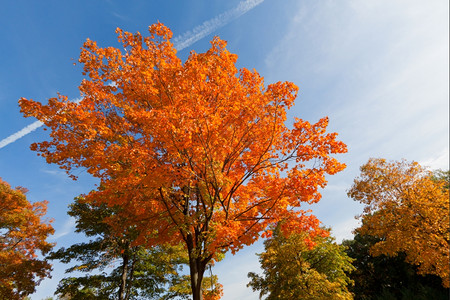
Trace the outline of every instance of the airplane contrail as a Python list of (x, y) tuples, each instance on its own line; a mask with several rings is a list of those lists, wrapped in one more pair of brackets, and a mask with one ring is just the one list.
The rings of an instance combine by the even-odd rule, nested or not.
[[(173, 39), (174, 47), (179, 51), (188, 47), (205, 37), (216, 30), (224, 26), (239, 17), (243, 15), (263, 2), (265, 0), (247, 0), (245, 1), (241, 1), (236, 7), (225, 12), (211, 19), (204, 22), (200, 25), (189, 31), (183, 34), (178, 36)], [(30, 133), (37, 129), (44, 124), (40, 121), (36, 121), (28, 126), (0, 141), (0, 149)], [(82, 99), (78, 99), (76, 101), (78, 102)]]
[[(40, 121), (36, 121), (31, 124), (18, 131), (15, 133), (0, 141), (0, 149), (8, 145), (9, 144), (14, 142), (26, 135), (34, 131), (44, 125), (44, 123)], [(83, 98), (78, 98), (72, 101), (75, 103), (79, 103), (82, 99)]]
[(32, 132), (43, 125), (44, 124), (40, 121), (36, 121), (31, 124), (25, 127), (19, 131), (0, 141), (0, 149), (28, 134)]
[(225, 12), (205, 22), (201, 25), (195, 27), (194, 29), (174, 38), (173, 41), (175, 48), (179, 51), (189, 46), (213, 32), (229, 23), (233, 20), (241, 16), (257, 6), (265, 0), (247, 0), (245, 1), (241, 1), (236, 7)]

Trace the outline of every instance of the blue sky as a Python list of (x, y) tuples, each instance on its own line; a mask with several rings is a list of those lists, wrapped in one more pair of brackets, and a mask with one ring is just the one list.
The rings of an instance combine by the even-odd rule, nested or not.
[[(254, 68), (264, 76), (266, 83), (289, 80), (301, 88), (295, 105), (288, 118), (298, 117), (313, 122), (324, 116), (330, 116), (330, 130), (338, 132), (340, 139), (347, 143), (350, 152), (339, 157), (348, 165), (346, 170), (330, 178), (320, 203), (311, 208), (325, 225), (331, 226), (338, 241), (352, 237), (351, 231), (358, 224), (354, 217), (363, 208), (345, 195), (360, 167), (371, 157), (414, 160), (431, 167), (449, 169), (449, 5), (447, 0), (422, 1), (418, 0), (302, 1), (287, 0), (223, 1), (106, 1), (18, 1), (3, 2), (0, 14), (0, 177), (14, 186), (23, 186), (29, 189), (29, 201), (49, 200), (48, 217), (54, 219), (55, 235), (50, 239), (60, 246), (67, 246), (83, 237), (73, 233), (74, 223), (66, 214), (67, 206), (75, 196), (90, 191), (96, 181), (80, 170), (78, 182), (71, 181), (57, 166), (48, 164), (28, 148), (32, 142), (46, 140), (47, 134), (40, 128), (11, 143), (4, 139), (33, 123), (35, 119), (24, 119), (20, 113), (17, 102), (21, 96), (44, 102), (59, 92), (75, 100), (79, 95), (77, 88), (82, 78), (80, 65), (73, 65), (86, 38), (94, 39), (102, 46), (118, 46), (114, 30), (119, 27), (127, 31), (145, 33), (150, 24), (159, 20), (171, 28), (181, 45), (188, 45), (178, 53), (184, 60), (191, 49), (201, 53), (206, 50), (214, 34), (228, 41), (228, 49), (239, 56), (238, 63), (240, 67)], [(215, 271), (224, 287), (224, 299), (258, 299), (258, 295), (246, 287), (248, 271), (258, 271), (258, 260), (254, 253), (263, 251), (259, 242), (217, 264)], [(43, 281), (32, 298), (38, 300), (52, 295), (66, 266), (55, 263), (53, 278)], [(197, 37), (199, 41), (189, 42), (191, 37)]]

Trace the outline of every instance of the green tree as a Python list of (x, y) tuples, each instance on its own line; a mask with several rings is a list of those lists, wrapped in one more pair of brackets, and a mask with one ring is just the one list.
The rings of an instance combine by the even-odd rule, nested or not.
[[(66, 295), (73, 299), (132, 299), (138, 296), (145, 296), (150, 298), (160, 294), (164, 289), (164, 285), (170, 280), (170, 276), (177, 276), (177, 267), (180, 259), (176, 248), (155, 247), (149, 250), (132, 244), (136, 235), (132, 228), (127, 228), (120, 234), (112, 230), (113, 229), (107, 222), (109, 217), (115, 214), (115, 210), (102, 205), (95, 205), (85, 202), (79, 196), (70, 207), (68, 214), (76, 219), (76, 232), (81, 232), (92, 239), (84, 243), (75, 244), (67, 248), (62, 248), (48, 256), (49, 259), (58, 259), (65, 264), (75, 260), (79, 263), (65, 271), (67, 272), (80, 271), (88, 274), (85, 276), (64, 278), (59, 284), (55, 294)], [(105, 268), (115, 266), (109, 274), (105, 272)], [(94, 276), (89, 274), (96, 270), (103, 272)]]
[(347, 274), (354, 269), (350, 259), (345, 252), (344, 247), (335, 243), (333, 238), (328, 236), (316, 236), (313, 241), (309, 240), (306, 234), (292, 234), (286, 238), (277, 227), (272, 236), (264, 242), (265, 251), (258, 255), (264, 275), (261, 276), (252, 272), (247, 275), (252, 279), (248, 285), (255, 291), (260, 291), (260, 297), (268, 295), (267, 300), (276, 299), (353, 299), (346, 286), (352, 283)]
[(353, 240), (347, 240), (343, 242), (347, 253), (353, 260), (352, 264), (354, 265), (355, 269), (350, 275), (355, 284), (349, 289), (354, 295), (355, 300), (370, 300), (383, 299), (426, 300), (430, 299), (437, 300), (441, 299), (443, 300), (448, 299), (449, 289), (444, 288), (441, 284), (441, 278), (435, 275), (418, 275), (416, 266), (410, 264), (405, 261), (406, 253), (401, 253), (394, 257), (384, 255), (374, 256), (370, 255), (370, 248), (382, 239), (373, 236), (356, 234)]
[[(79, 263), (66, 270), (68, 273), (76, 271), (86, 272), (87, 276), (73, 277), (67, 277), (60, 281), (55, 294), (73, 299), (135, 299), (143, 297), (147, 299), (171, 299), (177, 297), (184, 297), (191, 294), (179, 288), (184, 284), (189, 285), (189, 279), (179, 273), (189, 261), (181, 244), (177, 246), (159, 245), (148, 249), (133, 244), (138, 234), (134, 228), (122, 227), (122, 232), (118, 233), (116, 229), (122, 226), (111, 226), (110, 218), (115, 215), (119, 208), (112, 209), (103, 204), (86, 203), (82, 197), (78, 197), (70, 206), (68, 214), (76, 219), (76, 232), (83, 233), (92, 239), (87, 242), (75, 244), (67, 248), (63, 248), (49, 254), (48, 259), (57, 259), (64, 263), (69, 263), (75, 260)], [(217, 291), (220, 286), (215, 276), (213, 280), (214, 285), (210, 287), (204, 287), (207, 295), (209, 289), (211, 294)], [(104, 271), (109, 267), (114, 267), (108, 274)], [(100, 274), (90, 275), (93, 271), (101, 271)]]
[(439, 169), (434, 171), (431, 177), (432, 180), (437, 183), (442, 182), (444, 182), (443, 188), (445, 189), (443, 190), (449, 190), (450, 186), (450, 170), (445, 171), (443, 170)]

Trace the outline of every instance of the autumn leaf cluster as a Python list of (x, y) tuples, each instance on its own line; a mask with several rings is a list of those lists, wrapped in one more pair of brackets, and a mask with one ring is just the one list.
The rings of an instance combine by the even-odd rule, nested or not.
[(356, 232), (362, 235), (367, 234), (382, 239), (371, 247), (371, 254), (376, 255), (384, 254), (394, 256), (402, 252), (406, 253), (406, 261), (418, 267), (419, 274), (433, 274), (442, 278), (443, 285), (448, 288), (450, 284), (449, 247), (449, 199), (448, 178), (442, 177), (438, 178), (431, 172), (417, 163), (404, 161), (390, 162), (383, 159), (372, 159), (361, 167), (361, 174), (355, 181), (348, 193), (350, 197), (366, 205), (362, 217), (362, 225)]
[(21, 98), (20, 103), (22, 112), (27, 116), (35, 116), (51, 129), (51, 140), (35, 144), (31, 147), (45, 157), (49, 163), (56, 163), (69, 172), (75, 167), (82, 167), (101, 180), (101, 189), (87, 195), (86, 199), (124, 206), (130, 222), (142, 228), (141, 243), (186, 241), (195, 236), (193, 242), (205, 256), (214, 256), (218, 250), (235, 252), (243, 246), (251, 244), (274, 222), (285, 220), (286, 227), (304, 230), (320, 231), (317, 219), (300, 209), (302, 202), (314, 203), (320, 199), (319, 188), (326, 185), (325, 175), (339, 173), (345, 166), (330, 155), (346, 152), (345, 144), (336, 140), (336, 133), (326, 133), (328, 119), (324, 118), (314, 124), (296, 118), (291, 130), (285, 124), (287, 110), (292, 107), (298, 89), (293, 83), (279, 82), (265, 86), (262, 77), (255, 71), (235, 68), (237, 57), (226, 49), (226, 42), (214, 37), (209, 51), (200, 54), (193, 52), (183, 64), (177, 56), (170, 39), (172, 34), (168, 28), (159, 23), (149, 27), (150, 37), (117, 30), (123, 50), (114, 47), (102, 48), (88, 39), (79, 58), (87, 77), (80, 86), (82, 100), (78, 103), (69, 102), (65, 96), (50, 99), (47, 105)]
[(46, 254), (54, 246), (45, 240), (47, 237), (54, 232), (52, 226), (41, 218), (45, 215), (47, 202), (36, 202), (32, 204), (25, 197), (26, 189), (19, 187), (13, 190), (9, 184), (0, 179), (0, 298), (5, 299), (20, 299), (24, 296), (34, 292), (36, 286), (44, 277), (49, 277), (51, 269), (51, 265), (46, 261), (38, 258), (38, 254)]

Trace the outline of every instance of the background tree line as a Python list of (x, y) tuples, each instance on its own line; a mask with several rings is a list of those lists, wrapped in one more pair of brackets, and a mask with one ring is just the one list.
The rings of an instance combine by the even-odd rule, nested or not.
[[(274, 227), (264, 243), (265, 252), (258, 254), (263, 274), (249, 273), (249, 287), (268, 299), (448, 299), (448, 267), (448, 211), (449, 171), (429, 171), (414, 162), (391, 162), (381, 159), (372, 159), (361, 168), (361, 173), (349, 191), (349, 196), (367, 205), (362, 217), (362, 226), (356, 229), (354, 238), (338, 245), (329, 234), (330, 229), (324, 229), (324, 234), (312, 238), (306, 233), (294, 233), (286, 235), (280, 230), (281, 224)], [(45, 210), (45, 203), (30, 204), (26, 201), (24, 188), (11, 189), (6, 182), (1, 183), (2, 210), (2, 255), (0, 295), (12, 299), (19, 299), (33, 292), (40, 279), (49, 274), (52, 259), (72, 264), (67, 273), (78, 271), (87, 274), (65, 277), (59, 284), (55, 294), (60, 299), (189, 299), (191, 295), (189, 275), (183, 274), (182, 269), (189, 263), (182, 245), (173, 246), (168, 244), (150, 248), (134, 245), (137, 235), (136, 228), (126, 228), (119, 234), (107, 223), (120, 207), (110, 208), (103, 204), (96, 206), (86, 202), (83, 197), (79, 197), (70, 205), (68, 214), (76, 219), (76, 231), (85, 234), (89, 241), (47, 253), (53, 247), (42, 240), (52, 232), (51, 226), (39, 219)], [(211, 274), (203, 283), (203, 299), (220, 299), (222, 288), (216, 276)], [(34, 232), (34, 244), (24, 244), (23, 232)], [(42, 261), (29, 255), (33, 250), (48, 254)], [(19, 217), (30, 218), (35, 221), (20, 225)], [(425, 256), (418, 259), (418, 250)], [(396, 234), (402, 235), (401, 239), (396, 238)], [(11, 271), (13, 267), (17, 268), (17, 272)]]

